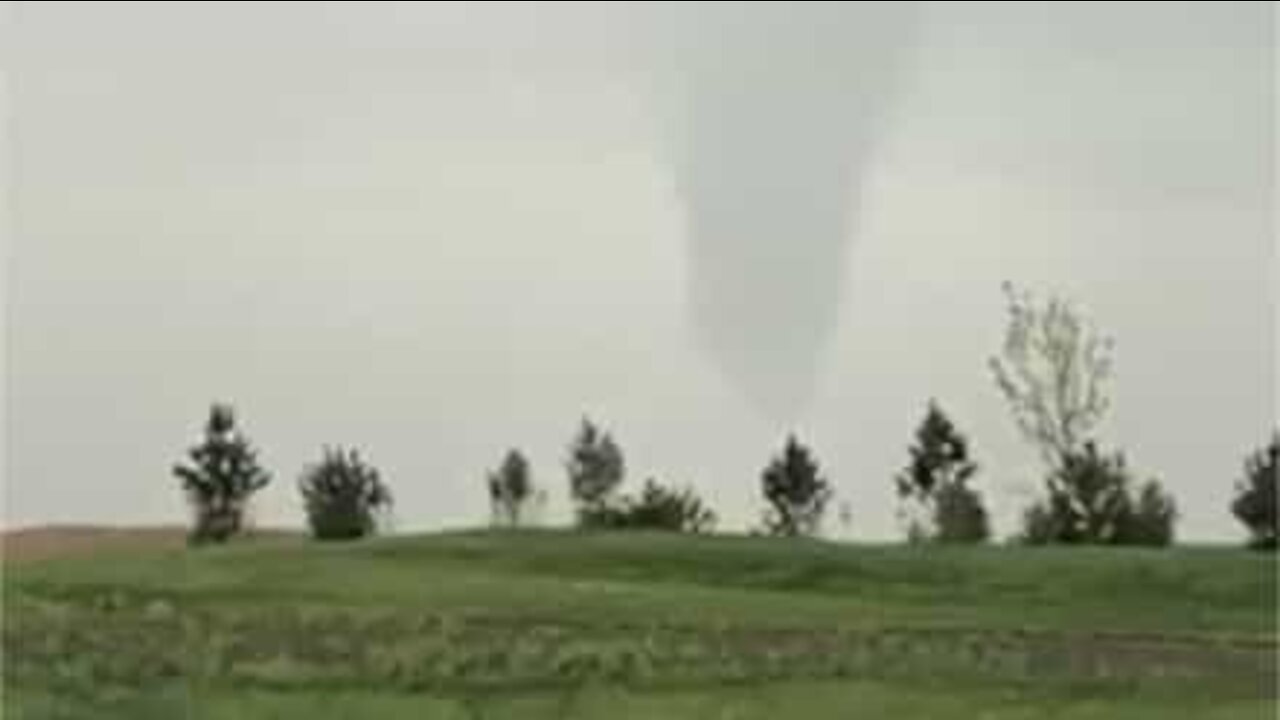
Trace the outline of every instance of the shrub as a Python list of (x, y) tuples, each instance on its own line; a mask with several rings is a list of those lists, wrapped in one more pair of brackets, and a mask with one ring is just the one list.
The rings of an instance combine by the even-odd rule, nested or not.
[(321, 540), (341, 540), (362, 538), (375, 532), (379, 515), (389, 511), (392, 504), (392, 495), (380, 478), (378, 471), (362, 459), (355, 450), (344, 450), (340, 448), (325, 448), (321, 462), (305, 468), (299, 483), (312, 536)]
[(1236, 496), (1231, 505), (1231, 511), (1240, 522), (1245, 525), (1250, 535), (1249, 546), (1255, 549), (1277, 550), (1279, 533), (1277, 517), (1277, 474), (1280, 470), (1280, 432), (1276, 432), (1268, 446), (1257, 451), (1246, 460), (1244, 478), (1236, 485)]
[(709, 532), (714, 526), (717, 517), (689, 487), (678, 488), (663, 486), (650, 477), (645, 483), (639, 496), (635, 498), (624, 496), (614, 505), (600, 508), (598, 517), (592, 519), (596, 526), (623, 529), (646, 529), (696, 533)]
[(1172, 498), (1154, 480), (1144, 484), (1138, 495), (1131, 514), (1122, 526), (1121, 542), (1125, 544), (1155, 546), (1166, 546), (1172, 544), (1174, 537), (1174, 527), (1177, 516), (1176, 506)]
[(679, 488), (663, 486), (650, 477), (645, 483), (639, 498), (628, 503), (627, 514), (628, 527), (699, 533), (709, 531), (713, 528), (716, 521), (715, 513), (708, 508), (690, 487)]
[(1131, 477), (1122, 452), (1105, 456), (1092, 441), (1085, 443), (1081, 451), (1065, 454), (1059, 467), (1052, 472), (1047, 483), (1047, 498), (1029, 508), (1024, 517), (1023, 539), (1032, 544), (1060, 543), (1071, 544), (1168, 545), (1173, 541), (1173, 527), (1177, 517), (1175, 501), (1153, 480), (1145, 483), (1135, 498), (1131, 490)]
[(962, 483), (948, 483), (939, 486), (934, 495), (933, 513), (935, 528), (932, 540), (943, 543), (984, 543), (990, 536), (989, 519), (978, 492)]

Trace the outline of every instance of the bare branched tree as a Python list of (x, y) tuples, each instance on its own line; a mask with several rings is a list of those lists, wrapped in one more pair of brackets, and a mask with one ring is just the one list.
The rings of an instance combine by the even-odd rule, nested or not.
[(1111, 375), (1113, 341), (1100, 333), (1084, 319), (1069, 301), (1053, 295), (1040, 305), (1029, 292), (1019, 290), (1005, 282), (1004, 289), (1008, 302), (1009, 319), (1002, 354), (989, 360), (997, 385), (1009, 404), (1015, 420), (1022, 434), (1037, 447), (1050, 468), (1060, 467), (1064, 458), (1077, 453), (1108, 410), (1106, 384)]

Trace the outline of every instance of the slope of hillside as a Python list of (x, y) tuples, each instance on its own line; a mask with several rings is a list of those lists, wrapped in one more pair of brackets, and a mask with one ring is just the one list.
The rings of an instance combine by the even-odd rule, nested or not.
[(235, 717), (742, 717), (844, 717), (854, 707), (878, 717), (1038, 717), (1050, 706), (1062, 717), (1268, 717), (1275, 698), (1276, 568), (1271, 558), (1229, 549), (1132, 550), (857, 546), (751, 538), (534, 531), (453, 533), (328, 546), (270, 539), (196, 551), (162, 545), (148, 550), (50, 559), (7, 567), (5, 587), (5, 717)]

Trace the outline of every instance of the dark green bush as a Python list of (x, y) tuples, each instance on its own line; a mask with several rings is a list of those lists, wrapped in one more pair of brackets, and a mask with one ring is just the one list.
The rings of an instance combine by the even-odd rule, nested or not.
[(375, 533), (379, 516), (390, 510), (393, 495), (381, 480), (377, 470), (360, 458), (356, 451), (337, 448), (326, 448), (320, 462), (305, 469), (299, 484), (309, 525), (314, 538), (324, 540), (356, 539)]

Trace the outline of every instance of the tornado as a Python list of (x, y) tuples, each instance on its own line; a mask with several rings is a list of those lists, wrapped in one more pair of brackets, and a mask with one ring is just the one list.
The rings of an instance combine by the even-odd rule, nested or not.
[(687, 222), (690, 320), (699, 345), (732, 385), (768, 418), (789, 422), (811, 400), (820, 360), (837, 326), (846, 257), (857, 228), (861, 189), (886, 115), (902, 81), (917, 10), (911, 3), (694, 3), (668, 8), (674, 50), (664, 71), (667, 83), (666, 140), (677, 193), (684, 203)]

